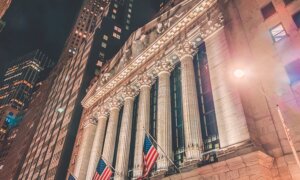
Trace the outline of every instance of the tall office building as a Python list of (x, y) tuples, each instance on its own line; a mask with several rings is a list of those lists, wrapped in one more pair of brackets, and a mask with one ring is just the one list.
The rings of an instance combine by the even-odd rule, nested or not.
[(111, 0), (110, 6), (107, 10), (106, 15), (102, 21), (101, 26), (106, 28), (100, 28), (98, 33), (100, 39), (99, 60), (102, 62), (106, 62), (112, 58), (115, 55), (125, 42), (133, 31), (135, 31), (138, 27), (142, 26), (155, 16), (155, 15), (159, 10), (162, 7), (169, 1), (167, 0), (159, 0), (155, 1), (147, 0), (142, 1), (134, 0)]
[(0, 3), (0, 19), (2, 19), (2, 18), (9, 7), (11, 3), (11, 0), (2, 0)]
[[(27, 153), (35, 131), (39, 122), (41, 116), (45, 107), (45, 101), (48, 97), (55, 77), (57, 72), (53, 71), (49, 76), (45, 76), (39, 80), (39, 83), (37, 83), (34, 92), (32, 96), (32, 100), (29, 105), (21, 121), (17, 126), (13, 128), (7, 133), (5, 143), (1, 144), (0, 149), (0, 179), (17, 179)], [(47, 80), (43, 79), (47, 77)]]
[[(156, 140), (152, 142), (158, 150), (159, 156), (148, 177), (153, 179), (299, 179), (300, 170), (296, 160), (299, 156), (300, 146), (300, 128), (299, 124), (300, 114), (300, 69), (300, 0), (281, 0), (275, 1), (255, 0), (229, 0), (225, 1), (209, 0), (184, 0), (133, 33), (116, 55), (102, 69), (101, 73), (91, 86), (82, 102), (84, 109), (81, 121), (82, 126), (74, 147), (79, 150), (74, 153), (71, 162), (75, 166), (73, 174), (79, 179), (91, 179), (96, 170), (97, 163), (101, 157), (108, 165), (114, 168), (114, 179), (137, 179), (143, 177), (144, 162), (143, 157), (144, 138), (148, 133)], [(174, 161), (175, 166), (168, 160)]]
[(45, 101), (45, 107), (39, 119), (39, 123), (35, 132), (19, 174), (18, 179), (64, 179), (67, 173), (68, 163), (70, 159), (72, 146), (73, 146), (78, 124), (81, 114), (81, 109), (80, 102), (90, 80), (93, 76), (96, 62), (90, 58), (90, 51), (93, 43), (95, 27), (104, 14), (108, 1), (100, 0), (85, 0), (79, 13), (74, 27), (66, 43), (65, 47), (58, 64), (55, 69), (57, 75), (53, 83), (48, 97)]
[(1, 124), (5, 123), (3, 118), (9, 114), (15, 116), (18, 111), (26, 109), (30, 101), (32, 92), (35, 85), (38, 79), (40, 74), (46, 69), (53, 67), (54, 64), (50, 58), (49, 58), (39, 50), (34, 51), (29, 53), (17, 59), (15, 63), (7, 69), (1, 82), (0, 91), (0, 104), (1, 120)]

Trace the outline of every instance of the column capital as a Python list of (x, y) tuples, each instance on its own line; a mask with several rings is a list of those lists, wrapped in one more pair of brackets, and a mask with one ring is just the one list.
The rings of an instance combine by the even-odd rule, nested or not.
[(97, 125), (97, 121), (98, 123), (97, 118), (95, 118), (94, 114), (89, 114), (91, 115), (87, 116), (87, 120), (83, 123), (83, 128), (86, 128), (91, 125)]
[(96, 115), (94, 116), (98, 118), (103, 117), (107, 118), (109, 114), (109, 105), (107, 104), (102, 104), (102, 105), (97, 107), (95, 114)]
[(152, 83), (154, 78), (148, 74), (144, 73), (144, 74), (139, 75), (138, 79), (140, 86), (141, 87), (146, 86), (150, 87)]
[(159, 75), (163, 73), (167, 73), (169, 74), (173, 69), (173, 65), (167, 58), (163, 58), (163, 59), (157, 61), (156, 66), (155, 64), (156, 73)]
[(136, 96), (138, 92), (137, 88), (131, 85), (127, 85), (123, 87), (122, 92), (122, 93), (124, 100), (128, 99), (132, 99)]
[(179, 57), (181, 61), (184, 57), (188, 56), (193, 57), (194, 52), (195, 54), (196, 49), (195, 45), (189, 41), (187, 40), (180, 42), (176, 49), (176, 53)]
[(116, 97), (111, 97), (109, 101), (109, 109), (111, 110), (116, 109), (120, 109), (123, 103), (123, 99), (119, 96), (114, 96)]

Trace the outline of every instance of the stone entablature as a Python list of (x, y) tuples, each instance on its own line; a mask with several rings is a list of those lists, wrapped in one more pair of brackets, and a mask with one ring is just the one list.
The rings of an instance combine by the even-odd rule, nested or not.
[[(214, 32), (223, 27), (223, 17), (216, 0), (198, 1), (188, 0), (181, 3), (170, 10), (172, 15), (169, 19), (166, 13), (135, 32), (129, 39), (117, 55), (104, 67), (99, 79), (98, 82), (93, 85), (82, 102), (83, 108), (89, 108), (95, 105), (96, 102), (100, 101), (105, 101), (111, 92), (116, 92), (120, 93), (124, 82), (129, 81), (134, 85), (137, 84), (137, 76), (140, 70), (145, 70), (152, 75), (155, 70), (155, 63), (153, 60), (163, 56), (172, 59), (174, 65), (178, 60), (178, 55), (181, 55), (180, 50), (177, 54), (177, 49), (173, 43), (181, 44), (183, 40), (190, 41), (185, 44), (194, 44), (195, 46)], [(152, 37), (154, 32), (156, 34), (154, 38)]]

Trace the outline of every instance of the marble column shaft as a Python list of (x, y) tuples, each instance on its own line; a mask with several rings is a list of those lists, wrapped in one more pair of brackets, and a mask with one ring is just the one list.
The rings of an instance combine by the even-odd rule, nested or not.
[(92, 122), (91, 123), (89, 119), (84, 126), (84, 128), (79, 151), (75, 166), (74, 175), (78, 180), (82, 180), (86, 179), (87, 168), (89, 163), (89, 159), (92, 145), (93, 145), (93, 142), (96, 130), (96, 124)]
[(146, 76), (143, 76), (141, 81), (142, 81), (140, 92), (138, 108), (137, 128), (136, 137), (135, 149), (134, 156), (134, 162), (133, 177), (138, 178), (136, 177), (141, 177), (143, 172), (143, 146), (145, 135), (145, 130), (149, 132), (150, 114), (150, 96), (151, 82), (151, 78)]
[(131, 140), (132, 122), (133, 115), (134, 95), (134, 91), (130, 90), (126, 92), (123, 112), (122, 119), (122, 124), (121, 124), (119, 140), (117, 157), (116, 166), (116, 172), (114, 179), (119, 180), (123, 180), (128, 179), (128, 165), (129, 161), (130, 145)]
[(98, 162), (101, 156), (104, 143), (105, 131), (105, 129), (107, 124), (107, 120), (108, 114), (103, 113), (101, 114), (100, 114), (94, 139), (89, 162), (88, 167), (86, 179), (92, 179), (94, 175), (96, 168)]
[(115, 147), (116, 141), (117, 130), (119, 114), (120, 110), (120, 105), (113, 105), (110, 110), (110, 114), (108, 122), (107, 128), (104, 145), (103, 151), (102, 155), (106, 162), (112, 164), (113, 160)]
[(183, 118), (184, 122), (185, 148), (186, 158), (187, 161), (196, 160), (201, 160), (202, 146), (203, 143), (202, 140), (199, 109), (197, 92), (195, 78), (194, 68), (192, 52), (189, 42), (185, 42), (181, 48), (180, 46), (181, 56), (180, 54), (181, 68), (182, 90)]
[[(158, 156), (157, 165), (157, 171), (167, 171), (169, 166), (170, 166), (170, 163), (166, 156), (167, 156), (172, 159), (173, 159), (172, 145), (172, 132), (171, 113), (171, 109), (170, 86), (170, 72), (172, 67), (170, 63), (164, 62), (160, 62), (157, 68), (160, 72), (158, 74), (159, 79), (158, 80), (158, 87), (157, 120), (157, 142), (161, 147), (162, 149), (158, 148), (159, 158)], [(164, 152), (161, 151), (163, 150)]]

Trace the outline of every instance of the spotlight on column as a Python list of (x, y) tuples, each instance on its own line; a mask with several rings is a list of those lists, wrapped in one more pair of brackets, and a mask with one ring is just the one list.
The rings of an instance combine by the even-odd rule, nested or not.
[(244, 70), (240, 69), (236, 69), (235, 71), (234, 69), (234, 75), (236, 78), (240, 78), (239, 79), (244, 77), (245, 75), (245, 74)]

